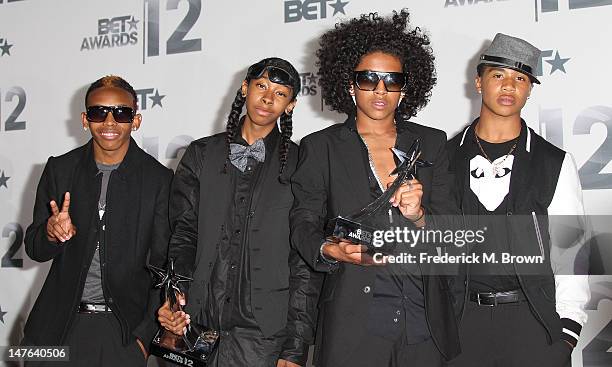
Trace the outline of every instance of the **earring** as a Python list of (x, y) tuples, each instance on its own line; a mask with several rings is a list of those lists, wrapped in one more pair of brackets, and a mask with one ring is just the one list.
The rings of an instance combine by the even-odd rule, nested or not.
[(246, 93), (242, 93), (242, 97), (245, 98), (247, 94)]
[(85, 126), (83, 126), (83, 130), (86, 131), (89, 129)]
[(133, 126), (132, 131), (137, 131), (137, 129), (138, 128), (134, 127)]
[(477, 92), (480, 94), (482, 94), (482, 91), (479, 89)]

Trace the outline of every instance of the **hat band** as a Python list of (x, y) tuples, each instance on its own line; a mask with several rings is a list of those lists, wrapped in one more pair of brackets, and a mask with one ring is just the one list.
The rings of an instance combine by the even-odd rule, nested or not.
[(480, 60), (498, 63), (514, 68), (521, 70), (529, 74), (532, 74), (532, 67), (523, 63), (519, 62), (509, 59), (501, 57), (484, 55), (481, 55)]

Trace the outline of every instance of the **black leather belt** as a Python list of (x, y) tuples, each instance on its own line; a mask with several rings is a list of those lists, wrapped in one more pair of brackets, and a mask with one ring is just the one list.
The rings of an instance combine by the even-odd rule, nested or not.
[(516, 303), (524, 300), (525, 298), (522, 291), (518, 290), (512, 290), (514, 291), (496, 292), (480, 292), (470, 291), (469, 296), (470, 301), (476, 302), (479, 305), (492, 307), (501, 304)]
[(94, 313), (111, 312), (111, 311), (110, 307), (105, 304), (93, 303), (88, 303), (82, 302), (79, 306), (79, 313), (90, 313), (88, 314)]

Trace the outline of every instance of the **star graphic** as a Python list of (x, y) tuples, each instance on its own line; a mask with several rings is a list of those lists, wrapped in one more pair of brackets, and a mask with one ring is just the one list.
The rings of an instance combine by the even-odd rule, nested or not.
[(313, 73), (310, 73), (310, 76), (307, 77), (308, 79), (309, 84), (316, 84), (317, 80), (317, 76)]
[(4, 56), (6, 54), (10, 56), (11, 55), (9, 49), (13, 46), (12, 44), (10, 45), (8, 44), (8, 40), (5, 39), (4, 41), (4, 45), (2, 46), (0, 46), (0, 48), (2, 51), (2, 52), (0, 56)]
[(334, 16), (338, 13), (342, 13), (342, 14), (346, 15), (344, 8), (349, 2), (343, 2), (340, 0), (336, 0), (336, 3), (332, 4), (328, 4), (335, 9), (334, 10), (333, 16)]
[(129, 30), (136, 29), (137, 29), (137, 23), (140, 22), (133, 17), (135, 16), (132, 16), (130, 21), (127, 21), (127, 22), (130, 26)]
[(552, 60), (546, 60), (547, 64), (548, 63), (552, 66), (550, 74), (554, 73), (556, 70), (560, 70), (564, 73), (566, 73), (564, 66), (565, 63), (571, 59), (569, 58), (561, 58), (558, 51), (556, 51), (555, 58)]
[(8, 179), (10, 179), (10, 177), (5, 176), (5, 172), (3, 170), (0, 176), (0, 187), (4, 186), (4, 187), (8, 188), (7, 183)]
[(164, 95), (160, 95), (157, 89), (155, 91), (155, 95), (149, 97), (153, 103), (151, 107), (151, 108), (157, 105), (158, 105), (161, 107), (163, 107), (161, 100), (166, 96)]
[(161, 288), (165, 291), (165, 296), (171, 300), (171, 304), (175, 304), (177, 300), (176, 297), (177, 292), (181, 292), (179, 285), (182, 282), (192, 281), (194, 278), (187, 277), (182, 275), (176, 274), (174, 264), (174, 259), (170, 259), (170, 262), (167, 269), (163, 269), (156, 267), (152, 265), (148, 265), (148, 267), (153, 274), (159, 279), (159, 283), (154, 286), (157, 288)]
[(416, 174), (416, 167), (428, 167), (433, 166), (431, 162), (420, 159), (422, 153), (420, 139), (416, 138), (413, 143), (409, 149), (408, 152), (404, 152), (396, 148), (390, 148), (394, 154), (398, 159), (401, 163), (390, 173), (390, 177), (392, 175), (398, 174), (405, 169), (411, 173), (415, 178)]
[(3, 324), (5, 323), (4, 318), (4, 316), (8, 313), (3, 311), (2, 310), (1, 305), (0, 307), (0, 320)]

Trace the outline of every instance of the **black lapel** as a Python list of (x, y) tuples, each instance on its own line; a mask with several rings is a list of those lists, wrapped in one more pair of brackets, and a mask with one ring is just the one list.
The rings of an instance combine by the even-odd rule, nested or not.
[(344, 169), (344, 175), (348, 184), (346, 189), (352, 192), (356, 201), (362, 201), (360, 207), (368, 204), (370, 200), (370, 193), (369, 180), (367, 174), (369, 168), (365, 166), (363, 155), (363, 144), (355, 126), (355, 121), (354, 117), (349, 116), (340, 129), (338, 129), (338, 144), (332, 147), (341, 165)]
[(200, 176), (200, 213), (205, 213), (204, 220), (204, 225), (206, 233), (200, 234), (212, 241), (216, 240), (221, 227), (225, 222), (232, 192), (230, 172), (224, 172), (226, 160), (228, 165), (227, 171), (233, 168), (227, 159), (227, 149), (225, 143), (225, 135), (221, 135), (216, 138), (211, 139), (211, 141), (206, 147), (203, 153), (205, 157), (202, 157), (204, 163)]
[[(97, 209), (101, 186), (101, 173), (100, 175), (94, 158), (93, 145), (93, 139), (87, 144), (80, 166), (80, 170), (82, 170), (83, 174), (78, 175), (78, 178), (70, 189), (71, 195), (71, 202), (77, 205), (85, 210), (87, 214), (86, 218), (90, 218), (89, 214), (97, 213)], [(60, 200), (63, 201), (63, 193)]]

